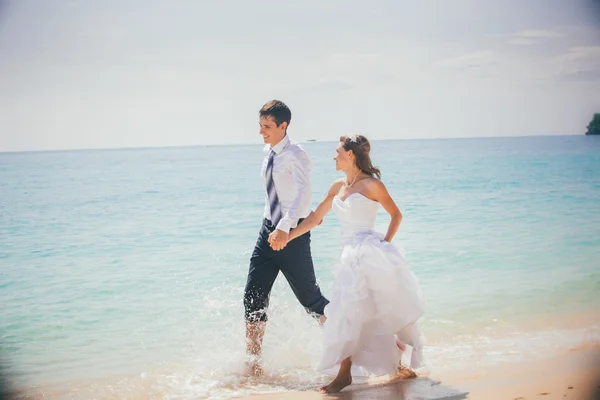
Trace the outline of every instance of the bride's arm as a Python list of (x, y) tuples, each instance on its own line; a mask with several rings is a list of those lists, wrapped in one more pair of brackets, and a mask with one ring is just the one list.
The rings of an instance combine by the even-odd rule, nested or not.
[(340, 180), (333, 183), (324, 199), (314, 211), (310, 213), (308, 217), (303, 220), (298, 226), (290, 231), (288, 241), (292, 240), (300, 236), (309, 231), (320, 223), (324, 217), (332, 208), (332, 203), (335, 196), (338, 192), (343, 181)]
[(399, 209), (389, 194), (384, 184), (380, 180), (375, 179), (369, 189), (372, 198), (381, 204), (383, 208), (387, 211), (391, 218), (388, 230), (385, 236), (385, 241), (391, 242), (397, 231), (402, 220), (402, 215)]

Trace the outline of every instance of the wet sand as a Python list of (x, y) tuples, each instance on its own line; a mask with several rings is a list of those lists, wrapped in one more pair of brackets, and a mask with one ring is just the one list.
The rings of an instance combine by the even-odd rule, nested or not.
[(246, 400), (306, 400), (329, 399), (359, 400), (392, 399), (399, 400), (408, 399), (431, 400), (480, 399), (484, 400), (567, 399), (577, 399), (581, 400), (600, 399), (600, 344), (593, 343), (587, 346), (568, 351), (549, 358), (505, 364), (479, 371), (475, 368), (469, 371), (446, 372), (425, 377), (421, 377), (385, 384), (363, 384), (351, 385), (335, 395), (324, 395), (319, 393), (316, 388), (307, 391), (251, 396), (240, 398)]

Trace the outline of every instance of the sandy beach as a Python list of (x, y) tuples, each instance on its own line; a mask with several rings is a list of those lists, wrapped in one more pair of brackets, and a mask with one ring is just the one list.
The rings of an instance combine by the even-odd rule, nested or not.
[(581, 400), (600, 399), (600, 344), (596, 343), (560, 353), (553, 357), (516, 363), (508, 363), (480, 371), (449, 371), (429, 376), (387, 384), (370, 385), (366, 384), (352, 385), (336, 395), (323, 395), (314, 390), (244, 397), (240, 399), (247, 400), (294, 400), (341, 399), (364, 400), (387, 399), (443, 399), (448, 400), (468, 399), (497, 400), (554, 399), (577, 399)]
[[(493, 355), (487, 355), (485, 349), (473, 359), (472, 352), (465, 352), (464, 358), (453, 365), (445, 363), (431, 362), (426, 365), (429, 371), (416, 378), (389, 382), (382, 378), (360, 379), (334, 396), (319, 394), (318, 387), (328, 382), (324, 377), (312, 382), (298, 383), (298, 378), (277, 375), (272, 372), (266, 377), (253, 382), (235, 378), (222, 385), (229, 392), (215, 397), (209, 393), (190, 397), (187, 391), (179, 391), (164, 378), (176, 376), (173, 372), (179, 368), (175, 365), (167, 366), (139, 375), (106, 374), (102, 379), (72, 379), (59, 385), (35, 385), (15, 391), (10, 399), (130, 399), (140, 400), (147, 399), (234, 398), (242, 400), (279, 400), (351, 399), (356, 400), (393, 399), (405, 400), (502, 399), (514, 400), (535, 399), (600, 399), (600, 342), (596, 334), (598, 328), (589, 324), (598, 320), (598, 315), (594, 312), (571, 315), (555, 315), (554, 321), (559, 320), (575, 330), (560, 331), (556, 326), (553, 331), (565, 335), (574, 335), (586, 326), (587, 339), (581, 338), (578, 344), (565, 345), (558, 340), (554, 341), (555, 354), (528, 352), (500, 361), (489, 360)], [(535, 328), (552, 327), (552, 321), (535, 319), (522, 327), (533, 328), (530, 332), (533, 336), (538, 332)], [(193, 385), (201, 376), (194, 372), (188, 376), (187, 385)], [(547, 335), (539, 335), (540, 340), (549, 340)], [(258, 392), (272, 392), (268, 394), (248, 394)]]
[[(296, 391), (240, 397), (235, 398), (241, 400), (319, 400), (324, 399), (365, 400), (455, 400), (463, 399), (500, 400), (558, 399), (581, 400), (600, 399), (600, 343), (590, 343), (589, 345), (562, 351), (555, 356), (514, 363), (503, 363), (491, 368), (480, 369), (472, 368), (459, 371), (446, 370), (426, 376), (389, 383), (353, 384), (336, 395), (324, 395), (319, 393), (317, 387), (302, 391)], [(99, 383), (92, 385), (81, 382), (59, 391), (39, 389), (34, 391), (15, 393), (6, 399), (76, 399), (91, 398), (114, 399), (133, 399), (137, 400), (167, 398), (175, 399), (184, 398), (167, 394), (150, 384), (125, 387), (117, 383), (107, 385), (103, 390), (99, 390)]]

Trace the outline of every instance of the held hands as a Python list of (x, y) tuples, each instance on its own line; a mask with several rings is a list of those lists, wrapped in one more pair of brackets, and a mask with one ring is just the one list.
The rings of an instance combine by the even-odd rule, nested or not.
[[(279, 251), (286, 247), (288, 243), (296, 237), (291, 233), (289, 234), (281, 230), (277, 229), (269, 235), (268, 241), (272, 249), (276, 251)], [(321, 219), (317, 225), (321, 225), (324, 219)]]
[(287, 244), (289, 240), (289, 234), (283, 231), (277, 229), (271, 233), (269, 237), (268, 241), (273, 250), (278, 251), (282, 250)]

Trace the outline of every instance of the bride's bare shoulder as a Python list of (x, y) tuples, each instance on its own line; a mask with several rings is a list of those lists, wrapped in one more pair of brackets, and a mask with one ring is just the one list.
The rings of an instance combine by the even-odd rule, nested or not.
[(375, 196), (379, 193), (386, 190), (384, 183), (380, 180), (374, 177), (371, 177), (366, 179), (365, 186), (365, 192), (366, 192), (371, 195)]

